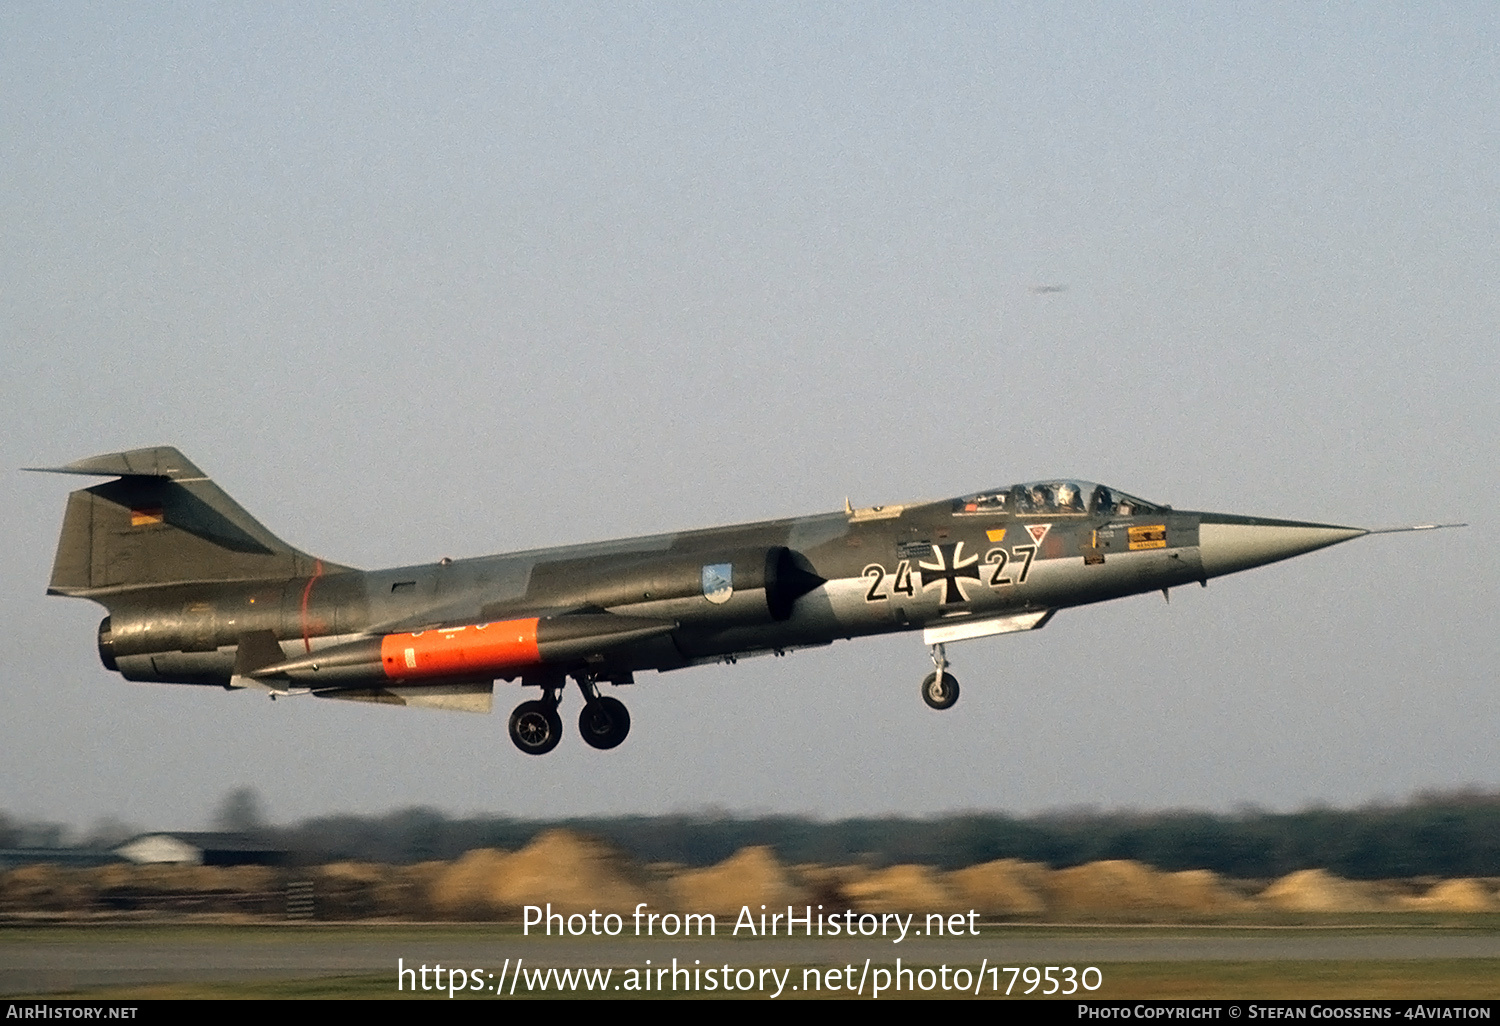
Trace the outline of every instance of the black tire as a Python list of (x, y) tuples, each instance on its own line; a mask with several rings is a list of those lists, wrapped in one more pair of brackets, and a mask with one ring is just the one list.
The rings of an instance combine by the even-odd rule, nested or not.
[(600, 697), (586, 704), (579, 715), (579, 731), (585, 742), (596, 749), (607, 750), (616, 747), (624, 741), (630, 729), (630, 718), (626, 706), (618, 700), (611, 697)]
[(921, 690), (923, 700), (934, 710), (945, 710), (952, 707), (958, 701), (960, 690), (956, 678), (945, 672), (941, 676), (941, 681), (937, 672), (932, 672), (923, 680)]
[(562, 733), (562, 723), (554, 705), (543, 701), (527, 701), (517, 706), (510, 716), (509, 731), (512, 741), (522, 752), (532, 755), (543, 755), (554, 749), (560, 741)]

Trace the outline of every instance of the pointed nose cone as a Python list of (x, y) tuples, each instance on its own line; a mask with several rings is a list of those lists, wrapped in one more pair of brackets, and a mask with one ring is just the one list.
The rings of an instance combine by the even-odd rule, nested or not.
[(1206, 578), (1228, 574), (1296, 556), (1368, 534), (1364, 529), (1340, 526), (1203, 513), (1200, 523), (1199, 541), (1202, 570)]

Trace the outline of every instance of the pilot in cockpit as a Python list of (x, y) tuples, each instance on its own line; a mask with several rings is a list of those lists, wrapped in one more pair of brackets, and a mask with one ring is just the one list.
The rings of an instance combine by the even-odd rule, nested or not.
[(1060, 482), (1057, 487), (1056, 492), (1058, 511), (1068, 513), (1083, 513), (1078, 489), (1071, 482)]

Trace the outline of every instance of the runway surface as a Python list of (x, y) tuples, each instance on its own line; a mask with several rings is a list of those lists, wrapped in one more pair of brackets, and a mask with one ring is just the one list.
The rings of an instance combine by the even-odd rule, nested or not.
[(514, 928), (363, 926), (128, 927), (0, 928), (0, 995), (27, 996), (118, 986), (390, 974), (394, 988), (398, 967), (436, 966), (494, 974), (523, 957), (528, 967), (622, 967), (694, 966), (837, 968), (871, 959), (873, 965), (964, 966), (1083, 966), (1133, 962), (1394, 961), (1449, 959), (1500, 959), (1500, 932), (1451, 929), (1201, 928), (1088, 928), (984, 927), (980, 937), (908, 937), (899, 944), (888, 938), (732, 938), (723, 936), (686, 939), (522, 936)]

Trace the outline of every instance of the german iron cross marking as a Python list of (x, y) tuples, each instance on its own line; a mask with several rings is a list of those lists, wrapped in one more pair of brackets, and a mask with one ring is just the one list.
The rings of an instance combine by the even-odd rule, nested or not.
[(966, 558), (961, 557), (963, 545), (961, 541), (954, 544), (931, 546), (938, 561), (936, 565), (925, 562), (918, 563), (923, 589), (940, 582), (945, 585), (941, 604), (952, 604), (969, 601), (958, 579), (965, 578), (978, 582), (981, 578), (978, 555), (972, 555)]

